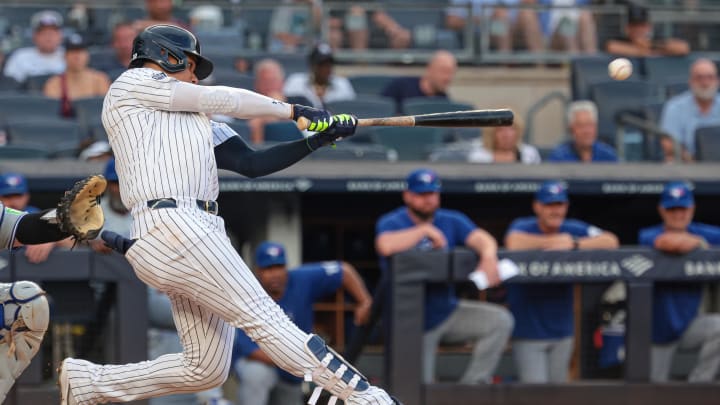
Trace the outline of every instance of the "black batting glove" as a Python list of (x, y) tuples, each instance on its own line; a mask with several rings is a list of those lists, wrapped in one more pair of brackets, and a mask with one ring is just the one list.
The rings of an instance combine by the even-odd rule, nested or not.
[(317, 133), (307, 138), (307, 145), (313, 151), (321, 147), (329, 144), (333, 144), (335, 140), (351, 136), (355, 133), (358, 122), (358, 120), (356, 116), (349, 114), (340, 114), (329, 117), (331, 121), (327, 129)]
[(323, 131), (328, 129), (332, 123), (331, 114), (327, 111), (318, 109), (311, 107), (295, 104), (293, 106), (293, 120), (297, 121), (300, 117), (304, 117), (310, 121), (307, 130), (312, 131)]

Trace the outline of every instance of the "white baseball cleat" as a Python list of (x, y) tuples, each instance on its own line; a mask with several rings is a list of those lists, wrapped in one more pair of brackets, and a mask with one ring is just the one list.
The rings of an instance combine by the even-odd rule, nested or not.
[(58, 384), (60, 388), (61, 400), (60, 405), (77, 405), (78, 403), (75, 399), (71, 392), (68, 374), (66, 366), (66, 362), (70, 359), (69, 358), (65, 358), (58, 369)]

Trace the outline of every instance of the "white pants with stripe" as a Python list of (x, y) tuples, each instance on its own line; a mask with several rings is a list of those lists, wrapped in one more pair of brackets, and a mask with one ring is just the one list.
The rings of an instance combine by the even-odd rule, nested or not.
[[(163, 355), (154, 360), (124, 365), (96, 365), (79, 359), (66, 362), (72, 393), (81, 405), (111, 402), (125, 402), (152, 397), (205, 390), (222, 384), (228, 376), (235, 327), (242, 328), (278, 366), (299, 377), (318, 364), (304, 347), (309, 336), (291, 322), (281, 309), (265, 292), (253, 274), (231, 245), (225, 233), (223, 219), (190, 207), (173, 209), (141, 210), (135, 218), (136, 233), (141, 236), (126, 254), (138, 277), (147, 284), (167, 294), (171, 300), (174, 320), (183, 345), (183, 353)], [(392, 404), (385, 391), (372, 387), (366, 391), (352, 395), (346, 404)], [(328, 381), (315, 381), (322, 385)]]

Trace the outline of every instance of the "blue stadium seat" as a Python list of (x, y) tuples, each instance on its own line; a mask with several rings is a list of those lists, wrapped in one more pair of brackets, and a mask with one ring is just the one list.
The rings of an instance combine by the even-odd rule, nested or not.
[(664, 86), (665, 90), (665, 97), (668, 99), (686, 91), (689, 90), (689, 84), (686, 77), (684, 80), (679, 79), (675, 81), (668, 80)]
[(102, 127), (101, 118), (102, 108), (104, 100), (104, 97), (91, 97), (89, 98), (84, 98), (75, 100), (72, 102), (76, 115), (76, 120), (80, 125), (83, 132), (87, 134), (91, 134), (93, 126), (98, 124)]
[(22, 84), (18, 82), (14, 79), (10, 77), (0, 74), (0, 91), (16, 91), (21, 90)]
[(616, 119), (618, 115), (623, 112), (630, 111), (636, 112), (641, 110), (645, 105), (661, 101), (660, 90), (658, 86), (653, 84), (639, 81), (609, 81), (592, 85), (590, 91), (591, 99), (597, 104), (598, 110), (598, 126), (599, 136), (605, 141), (614, 145), (615, 141), (616, 125)]
[(295, 121), (280, 121), (278, 122), (267, 123), (264, 127), (264, 140), (267, 142), (284, 142), (298, 140), (304, 137), (301, 131), (297, 127)]
[[(581, 100), (590, 98), (590, 88), (593, 84), (610, 80), (608, 73), (608, 64), (614, 57), (607, 55), (580, 57), (573, 59), (571, 63), (571, 84), (571, 94), (573, 100)], [(640, 76), (639, 69), (635, 68), (629, 80), (637, 80)], [(639, 66), (637, 59), (631, 58), (634, 66)]]
[(306, 98), (307, 97), (296, 95), (298, 96), (288, 96), (286, 101), (291, 104), (297, 104), (307, 106), (311, 106), (312, 102)]
[(39, 94), (43, 94), (44, 86), (48, 79), (55, 75), (50, 74), (48, 75), (40, 75), (27, 77), (23, 84), (24, 89), (31, 93)]
[(354, 100), (335, 101), (327, 104), (327, 109), (333, 113), (350, 113), (354, 114), (360, 118), (373, 118), (389, 116), (394, 109), (394, 104), (392, 100), (383, 97), (371, 96), (360, 96)]
[(251, 90), (254, 90), (254, 77), (240, 73), (234, 70), (219, 69), (211, 73), (216, 85), (220, 85)]
[(234, 130), (240, 137), (248, 143), (250, 143), (250, 128), (246, 120), (235, 119), (227, 124), (230, 128)]
[(302, 52), (297, 53), (270, 53), (257, 55), (253, 59), (253, 64), (263, 59), (268, 58), (276, 60), (283, 67), (286, 77), (294, 73), (301, 73), (309, 71), (308, 58), (306, 54)]
[(677, 57), (649, 57), (644, 59), (644, 69), (646, 80), (656, 83), (668, 83), (668, 78), (674, 79), (684, 77), (686, 82), (689, 75), (690, 64), (691, 65), (693, 61), (692, 57), (679, 56)]
[(46, 148), (52, 152), (57, 152), (77, 149), (83, 137), (79, 126), (76, 122), (65, 120), (58, 118), (53, 119), (49, 118), (44, 119), (22, 120), (8, 120), (7, 125), (7, 129), (10, 145), (29, 146)]
[(0, 160), (11, 159), (46, 159), (50, 158), (50, 151), (41, 147), (33, 146), (9, 145), (0, 146)]
[(0, 116), (6, 119), (17, 119), (25, 117), (45, 118), (46, 117), (59, 117), (60, 105), (58, 100), (47, 98), (41, 95), (29, 94), (4, 94), (0, 99)]
[[(270, 23), (274, 9), (270, 8), (261, 9), (251, 8), (243, 9), (240, 16), (245, 24), (247, 37), (245, 43), (254, 50), (262, 50), (267, 48), (267, 41), (269, 33)], [(259, 44), (255, 44), (256, 40)]]
[(434, 148), (429, 155), (429, 160), (436, 162), (467, 162), (469, 149), (467, 144), (460, 143), (458, 144), (450, 144)]
[(385, 127), (373, 129), (372, 138), (375, 143), (380, 144), (397, 151), (399, 160), (414, 160), (412, 161), (426, 160), (431, 150), (442, 143), (444, 134), (443, 129), (424, 127)]
[(360, 160), (383, 161), (393, 161), (397, 159), (397, 152), (381, 145), (369, 144), (361, 144), (342, 141), (337, 143), (334, 148), (327, 147), (319, 149), (310, 154), (309, 158), (313, 160)]
[(458, 102), (454, 102), (445, 98), (439, 98), (420, 97), (407, 99), (403, 103), (403, 110), (406, 115), (414, 115), (436, 113), (458, 111), (469, 110), (473, 110), (474, 106), (470, 104)]
[(380, 96), (386, 85), (398, 76), (380, 75), (356, 75), (348, 77), (348, 78), (354, 89), (357, 94)]
[(696, 151), (696, 159), (699, 161), (705, 161), (720, 162), (720, 126), (711, 126), (709, 127), (703, 127), (696, 129), (695, 133)]

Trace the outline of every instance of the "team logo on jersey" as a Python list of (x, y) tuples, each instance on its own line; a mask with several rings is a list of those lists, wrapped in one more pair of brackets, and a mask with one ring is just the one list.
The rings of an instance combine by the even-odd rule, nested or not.
[(168, 76), (163, 72), (159, 72), (152, 75), (152, 78), (156, 80), (161, 80), (166, 78)]

